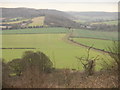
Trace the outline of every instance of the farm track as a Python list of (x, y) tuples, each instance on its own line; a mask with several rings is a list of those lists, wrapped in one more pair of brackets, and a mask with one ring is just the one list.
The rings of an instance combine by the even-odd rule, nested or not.
[[(71, 34), (66, 34), (66, 35), (63, 39), (64, 41), (74, 45), (86, 48), (90, 48), (90, 46), (85, 45), (72, 40), (70, 40), (70, 38)], [(105, 53), (107, 54), (112, 52), (105, 51), (97, 48), (96, 48), (92, 47), (91, 49), (99, 52), (104, 54)]]

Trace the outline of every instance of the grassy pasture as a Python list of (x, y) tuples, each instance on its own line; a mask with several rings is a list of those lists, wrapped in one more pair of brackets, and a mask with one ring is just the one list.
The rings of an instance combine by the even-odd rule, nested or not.
[(31, 19), (21, 19), (23, 20), (15, 21), (7, 22), (3, 22), (3, 24), (13, 24), (22, 23), (24, 21), (29, 21)]
[(115, 21), (110, 21), (100, 22), (92, 23), (92, 25), (95, 24), (101, 24), (114, 25), (118, 25), (118, 21), (117, 20)]
[[(82, 70), (83, 69), (81, 63), (75, 58), (76, 56), (81, 57), (83, 57), (87, 55), (87, 49), (82, 47), (71, 44), (65, 41), (64, 40), (63, 38), (65, 37), (66, 33), (70, 32), (69, 31), (68, 29), (62, 28), (39, 28), (35, 29), (31, 28), (33, 29), (29, 29), (11, 30), (3, 30), (3, 35), (1, 35), (0, 36), (2, 36), (2, 47), (5, 48), (37, 48), (32, 50), (35, 51), (41, 51), (45, 53), (52, 61), (53, 62), (55, 67), (58, 68), (69, 68), (78, 69)], [(28, 51), (28, 49), (3, 49), (2, 51), (3, 57), (6, 61), (7, 62), (15, 58), (20, 58), (22, 55), (24, 51)], [(101, 68), (100, 65), (104, 58), (107, 62), (111, 62), (107, 59), (112, 59), (106, 54), (105, 54), (95, 51), (91, 50), (90, 53), (90, 57), (94, 57), (98, 55), (99, 55), (100, 60), (97, 61), (96, 71), (97, 70), (99, 70)], [(81, 33), (79, 31), (80, 37), (82, 32), (83, 37), (84, 36), (88, 35), (86, 36), (92, 35), (92, 37), (96, 37), (97, 39), (97, 34), (96, 36), (93, 32), (93, 35), (86, 30), (81, 30), (80, 29)], [(73, 33), (78, 32), (78, 30), (77, 30)], [(103, 33), (104, 32), (99, 32), (99, 34)]]
[(85, 24), (87, 22), (84, 20), (73, 20), (78, 23)]
[[(41, 51), (45, 53), (52, 61), (53, 62), (55, 67), (58, 68), (71, 68), (78, 69), (82, 70), (82, 66), (80, 62), (74, 57), (78, 56), (79, 57), (86, 56), (87, 52), (87, 49), (85, 48), (80, 47), (76, 46), (73, 45), (63, 41), (62, 38), (66, 35), (64, 34), (18, 34), (14, 35), (2, 35), (3, 41), (2, 43), (4, 48), (14, 47), (15, 48), (20, 48), (18, 47), (25, 48), (36, 48), (36, 49), (32, 51)], [(24, 49), (19, 50), (15, 49), (11, 49), (13, 50), (7, 49), (3, 49), (2, 54), (3, 54), (3, 58), (7, 61), (9, 61), (13, 59), (14, 58), (19, 58), (21, 57), (23, 52), (28, 50)], [(108, 58), (110, 57), (104, 56), (104, 55), (100, 53), (95, 51), (91, 51), (90, 53), (91, 57), (93, 57), (99, 55), (100, 55), (100, 58), (102, 58), (106, 59), (106, 57)], [(97, 64), (96, 70), (99, 70), (100, 68), (99, 64), (98, 66)], [(99, 63), (103, 60), (102, 59), (97, 62), (98, 63)]]
[(44, 25), (44, 21), (45, 17), (41, 16), (43, 17), (36, 17), (32, 19), (32, 23), (31, 23), (27, 26), (43, 26)]
[(74, 29), (73, 31), (73, 35), (71, 36), (76, 37), (78, 37), (76, 38), (81, 37), (94, 38), (105, 39), (114, 40), (118, 40), (118, 32), (107, 32), (103, 31), (105, 32), (101, 31), (95, 31), (82, 29)]
[(84, 38), (73, 38), (73, 40), (85, 45), (90, 46), (94, 45), (93, 46), (93, 47), (107, 51), (109, 51), (108, 48), (109, 47), (113, 45), (113, 41), (109, 40), (102, 40), (98, 39)]
[[(38, 28), (24, 29), (10, 30), (6, 30), (0, 31), (1, 34), (49, 34), (50, 33), (51, 34), (56, 33), (54, 34), (59, 33), (57, 34), (72, 32), (68, 29), (64, 28), (53, 27), (55, 28)], [(77, 38), (82, 37), (94, 38), (105, 39), (114, 40), (118, 40), (118, 32), (107, 32), (103, 31), (105, 32), (101, 31), (96, 31), (81, 29), (73, 29), (72, 34), (73, 32), (72, 36), (75, 38), (76, 36)]]
[(42, 34), (45, 33), (43, 34), (54, 33), (59, 33), (57, 34), (62, 33), (67, 33), (70, 31), (68, 29), (64, 28), (33, 28), (35, 29), (31, 28), (33, 29), (25, 29), (11, 30), (6, 30), (0, 31), (0, 33), (5, 34)]

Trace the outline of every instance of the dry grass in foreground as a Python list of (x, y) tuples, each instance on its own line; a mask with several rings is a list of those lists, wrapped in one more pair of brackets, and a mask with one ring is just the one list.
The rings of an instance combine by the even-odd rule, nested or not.
[(33, 67), (28, 69), (24, 72), (23, 73), (21, 76), (16, 76), (12, 77), (5, 75), (4, 74), (3, 81), (3, 88), (117, 88), (118, 86), (118, 76), (117, 71), (111, 71), (107, 72), (107, 71), (96, 72), (94, 75), (90, 76), (86, 76), (84, 72), (77, 71), (73, 70), (64, 69), (63, 71), (63, 69), (55, 70), (50, 73), (38, 72), (38, 70)]

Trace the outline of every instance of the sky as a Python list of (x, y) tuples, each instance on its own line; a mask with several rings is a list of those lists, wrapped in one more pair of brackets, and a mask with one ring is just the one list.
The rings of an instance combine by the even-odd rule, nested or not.
[(23, 7), (29, 8), (42, 9), (54, 9), (64, 11), (83, 11), (81, 12), (86, 11), (97, 11), (112, 12), (117, 12), (118, 10), (118, 1), (120, 0), (4, 0), (0, 1), (0, 7), (12, 8)]
[(0, 0), (0, 2), (119, 2), (119, 0)]

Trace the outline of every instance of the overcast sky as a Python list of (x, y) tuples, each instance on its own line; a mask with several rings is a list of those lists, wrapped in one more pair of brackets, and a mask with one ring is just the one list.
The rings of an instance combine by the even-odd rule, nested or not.
[(0, 2), (118, 2), (120, 0), (0, 0)]
[(120, 0), (1, 0), (0, 3), (0, 7), (5, 7), (9, 8), (22, 7), (32, 8), (39, 9), (55, 9), (63, 11), (98, 11), (113, 12), (117, 12), (118, 10), (118, 1)]

